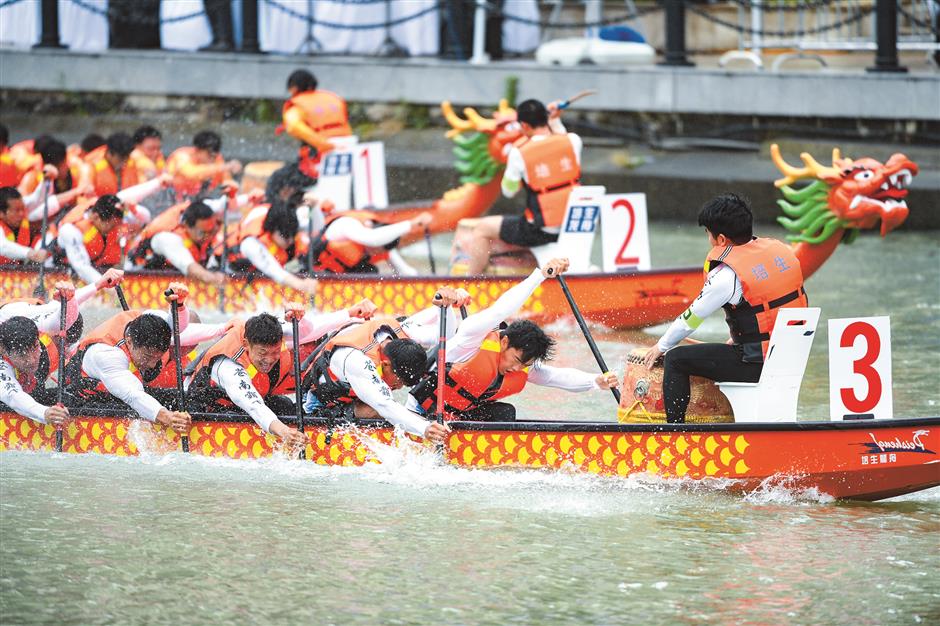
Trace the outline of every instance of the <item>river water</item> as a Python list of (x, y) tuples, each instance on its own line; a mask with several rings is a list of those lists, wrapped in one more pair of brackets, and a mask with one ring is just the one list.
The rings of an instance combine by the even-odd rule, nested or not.
[[(0, 454), (0, 624), (109, 624), (302, 623), (331, 624), (674, 624), (678, 623), (843, 624), (936, 624), (940, 617), (940, 488), (873, 504), (833, 502), (824, 494), (775, 488), (740, 496), (727, 495), (718, 484), (646, 478), (614, 479), (535, 471), (486, 471), (437, 466), (435, 456), (409, 447), (384, 451), (385, 464), (364, 468), (327, 468), (280, 460), (244, 462), (173, 455), (135, 458), (18, 453)], [(937, 415), (940, 398), (940, 263), (937, 234), (899, 232), (883, 240), (870, 235), (839, 251), (807, 285), (812, 303), (824, 309), (801, 395), (801, 418), (828, 416), (826, 318), (890, 314), (894, 365), (895, 415)], [(532, 388), (519, 397), (520, 415), (551, 419), (614, 420), (616, 407), (609, 393), (573, 395)], [(699, 264), (708, 247), (701, 230), (669, 224), (653, 224), (654, 266)], [(652, 343), (660, 331), (616, 332), (594, 327), (602, 352), (617, 370), (630, 346)], [(573, 323), (559, 322), (551, 328), (559, 339), (558, 364), (593, 369), (593, 359)], [(700, 329), (699, 338), (722, 341), (724, 325), (717, 315)], [(443, 258), (446, 241), (435, 242)], [(417, 260), (422, 248), (406, 251)]]

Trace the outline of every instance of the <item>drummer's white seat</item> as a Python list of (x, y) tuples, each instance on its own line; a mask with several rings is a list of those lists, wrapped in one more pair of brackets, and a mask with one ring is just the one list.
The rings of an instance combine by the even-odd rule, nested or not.
[(800, 387), (820, 314), (820, 308), (784, 308), (778, 313), (772, 333), (760, 379), (757, 383), (731, 382), (717, 382), (721, 392), (727, 397), (732, 407), (736, 422), (772, 422), (795, 421)]

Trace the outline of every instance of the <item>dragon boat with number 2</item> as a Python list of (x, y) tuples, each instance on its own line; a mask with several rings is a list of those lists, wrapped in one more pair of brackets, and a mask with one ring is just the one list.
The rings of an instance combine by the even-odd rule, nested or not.
[[(833, 150), (831, 167), (821, 165), (805, 152), (801, 156), (804, 166), (799, 168), (787, 164), (774, 144), (771, 156), (784, 177), (776, 181), (784, 196), (778, 202), (785, 215), (777, 220), (791, 233), (789, 237), (806, 279), (817, 270), (842, 242), (851, 243), (860, 230), (880, 227), (882, 237), (903, 223), (909, 212), (905, 200), (907, 188), (919, 168), (902, 154), (895, 154), (884, 164), (868, 157), (854, 161), (841, 156), (838, 149)], [(702, 287), (702, 269), (698, 267), (568, 275), (568, 284), (586, 319), (614, 328), (641, 328), (669, 321), (685, 309)], [(313, 304), (324, 312), (346, 308), (363, 298), (370, 298), (384, 315), (409, 315), (428, 306), (439, 286), (463, 287), (471, 294), (473, 307), (485, 308), (520, 279), (515, 276), (437, 276), (395, 277), (374, 275), (332, 274), (318, 277), (319, 285)], [(257, 310), (259, 304), (278, 308), (286, 302), (306, 299), (304, 295), (264, 278), (234, 274), (226, 284), (223, 298), (216, 286), (187, 280), (194, 308), (210, 309), (224, 302), (224, 312), (233, 313)], [(143, 271), (126, 273), (124, 289), (131, 308), (161, 308), (161, 296), (169, 279), (179, 279), (177, 274)], [(555, 281), (549, 281), (537, 288), (520, 313), (542, 323), (568, 316), (568, 304)], [(16, 265), (0, 272), (0, 300), (30, 296), (39, 274), (34, 269)], [(51, 271), (46, 274), (47, 289), (66, 275)], [(809, 181), (798, 188), (790, 187), (795, 181)]]
[[(623, 424), (607, 422), (520, 421), (503, 423), (449, 422), (453, 430), (441, 449), (442, 463), (469, 468), (516, 468), (571, 471), (614, 477), (643, 475), (703, 482), (707, 486), (739, 492), (778, 486), (793, 490), (813, 489), (837, 499), (880, 500), (940, 485), (940, 417), (905, 419), (771, 423), (707, 424)], [(63, 452), (118, 455), (159, 454), (181, 450), (178, 434), (142, 420), (123, 417), (78, 416), (63, 431)], [(333, 428), (323, 420), (307, 419), (305, 430), (311, 441), (306, 450), (306, 461), (326, 466), (359, 466), (380, 462), (381, 445), (424, 445), (398, 438), (385, 422), (362, 420), (354, 427)], [(238, 459), (259, 459), (276, 454), (275, 441), (244, 416), (195, 415), (189, 438), (189, 454)], [(11, 413), (0, 413), (0, 450), (54, 451), (55, 429)], [(429, 444), (425, 453), (434, 454)]]

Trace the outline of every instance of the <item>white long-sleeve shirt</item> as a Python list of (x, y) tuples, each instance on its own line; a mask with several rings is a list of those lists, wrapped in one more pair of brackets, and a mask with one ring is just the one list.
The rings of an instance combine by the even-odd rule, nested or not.
[(679, 315), (658, 342), (658, 347), (662, 352), (666, 352), (690, 335), (700, 326), (704, 319), (726, 304), (738, 305), (743, 298), (743, 292), (741, 284), (732, 268), (726, 265), (721, 264), (709, 272), (701, 292), (686, 311)]
[(192, 255), (185, 245), (182, 237), (174, 232), (166, 231), (155, 234), (151, 239), (151, 248), (157, 254), (162, 256), (182, 274), (187, 275), (190, 266), (197, 263)]
[[(32, 222), (42, 220), (43, 213), (46, 202), (44, 198), (44, 189), (47, 185), (46, 181), (42, 181), (30, 194), (23, 196), (24, 205), (28, 212), (27, 219)], [(56, 215), (62, 208), (55, 193), (50, 190), (48, 198), (47, 218), (51, 218)]]
[[(37, 305), (21, 302), (16, 302), (7, 304), (0, 307), (0, 324), (14, 316), (22, 316), (32, 320), (37, 326), (41, 333), (53, 334), (59, 331), (60, 304), (56, 299), (45, 304)], [(70, 327), (77, 319), (79, 312), (79, 306), (94, 296), (98, 290), (95, 284), (90, 284), (77, 289), (72, 299), (68, 301), (66, 309), (66, 328)]]
[[(231, 401), (244, 411), (267, 433), (277, 416), (265, 404), (262, 398), (250, 383), (251, 378), (240, 364), (229, 358), (219, 358), (213, 364), (210, 373), (211, 380), (225, 391)], [(322, 314), (309, 311), (298, 324), (300, 345), (316, 340), (337, 329), (350, 320), (346, 310)], [(293, 334), (291, 324), (286, 323), (281, 325), (285, 340), (291, 345)]]
[(338, 217), (329, 225), (324, 234), (327, 241), (352, 241), (361, 245), (375, 248), (382, 247), (408, 234), (411, 230), (411, 223), (407, 220), (387, 225), (369, 228), (353, 217)]
[[(82, 362), (82, 370), (90, 377), (100, 380), (111, 394), (128, 405), (143, 418), (149, 421), (155, 421), (158, 413), (164, 408), (154, 397), (147, 394), (142, 381), (134, 376), (130, 369), (130, 362), (126, 354), (119, 348), (102, 344), (94, 344), (86, 350)], [(182, 334), (188, 325), (189, 313), (186, 307), (179, 309), (179, 323)], [(168, 312), (156, 310), (148, 310), (143, 313), (156, 315), (165, 321), (172, 331), (172, 319)]]
[(95, 284), (103, 275), (93, 266), (83, 240), (82, 232), (73, 224), (63, 224), (60, 229), (57, 239), (57, 244), (64, 249), (69, 263), (80, 279), (89, 284)]
[(30, 250), (30, 247), (22, 245), (14, 241), (9, 241), (6, 237), (0, 236), (0, 256), (15, 260), (25, 260)]
[[(45, 423), (44, 413), (48, 408), (35, 400), (32, 396), (25, 392), (17, 379), (14, 367), (5, 358), (0, 358), (0, 401), (18, 414), (41, 423)], [(40, 384), (45, 382), (39, 380)]]
[(239, 252), (259, 271), (269, 278), (279, 284), (283, 284), (287, 281), (290, 274), (267, 249), (257, 237), (247, 237), (240, 243)]
[[(349, 383), (357, 398), (374, 409), (382, 418), (412, 434), (423, 436), (429, 422), (394, 400), (391, 390), (378, 374), (375, 363), (363, 352), (353, 348), (342, 347), (335, 349), (330, 360), (330, 370), (339, 381)], [(406, 319), (401, 325), (410, 338), (425, 347), (430, 347), (438, 340), (440, 307), (430, 307)], [(451, 308), (448, 309), (448, 336), (452, 327), (456, 327), (456, 320)], [(375, 339), (381, 341), (391, 337), (388, 333), (378, 332)]]

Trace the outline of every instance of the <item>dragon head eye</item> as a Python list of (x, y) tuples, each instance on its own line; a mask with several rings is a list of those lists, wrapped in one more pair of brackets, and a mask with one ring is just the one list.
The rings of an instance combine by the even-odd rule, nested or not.
[(866, 181), (871, 179), (874, 177), (874, 173), (868, 170), (863, 170), (863, 171), (856, 173), (853, 178), (857, 181)]

